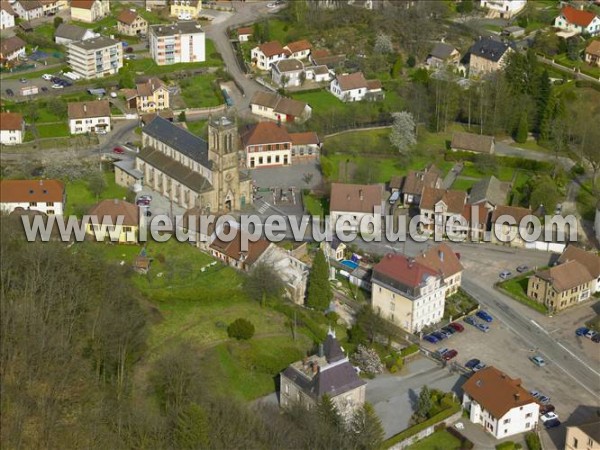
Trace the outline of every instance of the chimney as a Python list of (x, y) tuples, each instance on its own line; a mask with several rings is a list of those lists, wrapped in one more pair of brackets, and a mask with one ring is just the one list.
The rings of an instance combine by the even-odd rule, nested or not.
[(115, 199), (113, 200), (115, 205), (118, 205), (119, 201), (118, 199)]
[(364, 200), (364, 196), (363, 191), (361, 188), (359, 191), (359, 197), (361, 201)]
[(445, 261), (444, 260), (444, 253), (440, 250), (439, 252), (438, 250), (438, 255), (441, 262)]
[(83, 111), (86, 112), (87, 112), (87, 105), (85, 102), (83, 105)]
[(324, 357), (324, 348), (322, 343), (321, 342), (318, 346), (318, 356), (320, 357)]
[(520, 394), (519, 393), (515, 393), (514, 395), (515, 401), (519, 401), (520, 397)]

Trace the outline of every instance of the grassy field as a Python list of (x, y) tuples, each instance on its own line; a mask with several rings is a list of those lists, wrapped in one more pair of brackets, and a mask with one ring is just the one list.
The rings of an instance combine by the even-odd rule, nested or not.
[(436, 450), (441, 449), (448, 450), (461, 449), (461, 444), (460, 440), (444, 430), (440, 430), (435, 432), (431, 435), (424, 439), (408, 447), (408, 450)]
[(215, 83), (216, 77), (212, 74), (205, 74), (184, 79), (180, 82), (181, 90), (181, 94), (188, 108), (196, 108), (216, 106), (224, 103), (223, 96)]
[(54, 67), (49, 69), (45, 69), (37, 71), (20, 74), (15, 74), (5, 78), (8, 79), (21, 79), (19, 78), (34, 79), (41, 78), (42, 75), (46, 73), (54, 74), (60, 71), (67, 70), (69, 66), (65, 65), (64, 66)]
[(194, 121), (186, 122), (186, 125), (189, 131), (205, 139), (207, 139), (208, 134), (207, 133), (207, 128), (208, 120), (200, 120), (198, 121)]
[(397, 152), (392, 146), (389, 140), (390, 128), (345, 133), (330, 137), (325, 140), (324, 145), (325, 152), (330, 153), (335, 153), (339, 152), (343, 153), (355, 151), (357, 153), (381, 153), (394, 154)]
[[(597, 186), (595, 195), (590, 181), (583, 184), (580, 189), (577, 195), (577, 207), (579, 211), (583, 218), (590, 221), (594, 221), (596, 210), (596, 206), (598, 202), (598, 190), (600, 187)], [(600, 181), (596, 183), (598, 184), (600, 183)]]
[(293, 98), (307, 103), (316, 111), (323, 114), (329, 114), (333, 110), (342, 110), (347, 105), (332, 94), (325, 90), (321, 90), (314, 92), (301, 92), (292, 94)]
[(54, 124), (40, 124), (35, 126), (38, 132), (39, 138), (50, 138), (70, 136), (70, 132), (68, 124), (64, 123), (58, 123)]
[(328, 198), (318, 198), (311, 194), (304, 194), (304, 192), (302, 197), (304, 208), (310, 216), (317, 216), (324, 217), (328, 212)]
[(591, 66), (584, 61), (573, 61), (565, 54), (560, 54), (553, 57), (553, 58), (557, 63), (570, 68), (577, 68), (583, 73), (593, 77), (597, 79), (600, 78), (600, 68)]
[(548, 311), (546, 306), (531, 299), (527, 295), (528, 276), (526, 274), (525, 276), (521, 276), (507, 280), (498, 284), (499, 288), (504, 291), (514, 299), (545, 315)]
[[(65, 215), (80, 214), (84, 211), (86, 211), (98, 201), (90, 190), (85, 179), (66, 183), (66, 192), (67, 198)], [(127, 194), (127, 189), (121, 186), (116, 185), (113, 172), (105, 172), (104, 174), (106, 181), (106, 188), (100, 196), (98, 200), (109, 199), (123, 199)]]

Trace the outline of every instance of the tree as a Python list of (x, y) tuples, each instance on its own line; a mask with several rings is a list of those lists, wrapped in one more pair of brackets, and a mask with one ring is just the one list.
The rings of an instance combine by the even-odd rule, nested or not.
[(186, 122), (186, 114), (184, 110), (183, 110), (179, 113), (178, 118), (178, 122)]
[(376, 375), (382, 373), (384, 367), (379, 356), (376, 351), (361, 344), (360, 343), (357, 349), (352, 358), (354, 363), (356, 363), (358, 367), (366, 373), (370, 375)]
[(388, 321), (384, 319), (371, 308), (373, 307), (366, 305), (356, 314), (356, 320), (351, 332), (352, 342), (360, 343), (366, 338), (371, 345), (377, 336), (379, 334), (389, 339), (397, 336), (398, 332), (396, 327)]
[(88, 176), (88, 188), (92, 194), (96, 197), (96, 201), (98, 201), (98, 198), (106, 188), (107, 186), (106, 180), (104, 176), (101, 172), (94, 172)]
[(463, 0), (457, 4), (456, 9), (460, 14), (470, 14), (473, 10), (474, 6), (473, 5), (473, 0)]
[(280, 79), (280, 83), (284, 92), (285, 92), (285, 89), (290, 80), (289, 76), (285, 75), (282, 75)]
[(284, 284), (278, 274), (272, 266), (263, 262), (254, 265), (254, 266), (244, 281), (244, 288), (251, 298), (259, 302), (264, 306), (267, 299), (279, 299), (283, 294), (285, 289)]
[(529, 204), (534, 211), (538, 208), (543, 205), (546, 211), (550, 213), (554, 211), (557, 203), (560, 197), (556, 184), (551, 177), (546, 175), (541, 177), (535, 178), (530, 180), (530, 184), (531, 194), (529, 200)]
[(390, 134), (390, 141), (393, 146), (397, 148), (400, 154), (407, 154), (408, 150), (417, 143), (416, 134), (416, 126), (412, 114), (408, 112), (405, 111), (401, 112), (397, 112), (392, 114), (394, 121), (392, 126), (392, 130)]
[(47, 102), (47, 108), (50, 112), (58, 117), (65, 118), (67, 117), (67, 104), (65, 100), (59, 97), (51, 97)]
[(409, 55), (409, 56), (407, 60), (407, 66), (410, 68), (414, 68), (416, 64), (416, 59), (414, 55)]
[(431, 410), (432, 406), (431, 392), (427, 385), (424, 385), (421, 390), (418, 398), (417, 403), (416, 416), (422, 421), (428, 418), (429, 411)]
[(249, 321), (243, 318), (238, 318), (228, 326), (227, 331), (229, 337), (234, 338), (238, 340), (248, 340), (253, 336), (255, 332), (255, 328), (253, 324)]
[(304, 71), (302, 71), (299, 76), (299, 81), (301, 86), (304, 85), (304, 84), (306, 80), (306, 72)]
[(392, 68), (391, 75), (391, 77), (395, 79), (399, 77), (402, 71), (403, 61), (401, 56), (399, 55), (396, 60)]
[(382, 32), (379, 32), (376, 37), (374, 48), (374, 51), (379, 54), (387, 54), (393, 52), (393, 44), (390, 36)]
[(527, 141), (528, 133), (528, 128), (527, 113), (523, 112), (520, 117), (518, 125), (516, 130), (515, 137), (515, 141), (519, 143), (524, 143)]
[(196, 403), (191, 403), (183, 408), (178, 415), (175, 432), (175, 439), (177, 443), (177, 448), (193, 450), (201, 448), (209, 448), (209, 423), (206, 413), (201, 406)]
[(322, 396), (320, 401), (317, 406), (317, 413), (322, 422), (326, 425), (330, 427), (338, 430), (343, 429), (344, 422), (336, 406), (328, 395), (326, 394)]
[(313, 261), (309, 276), (306, 303), (308, 307), (323, 311), (328, 308), (333, 297), (331, 286), (329, 280), (329, 268), (324, 253), (320, 250), (318, 250)]
[(53, 24), (55, 29), (59, 27), (63, 22), (63, 21), (62, 17), (58, 16), (56, 16), (53, 21)]
[(481, 173), (486, 174), (493, 174), (497, 173), (498, 165), (495, 155), (487, 154), (477, 154), (474, 158), (474, 165), (475, 169)]
[(537, 86), (535, 94), (536, 105), (537, 109), (535, 124), (535, 129), (539, 132), (540, 127), (550, 96), (552, 92), (552, 87), (548, 71), (544, 70), (541, 74), (538, 79)]
[(381, 449), (385, 434), (381, 421), (375, 412), (373, 406), (366, 401), (361, 408), (356, 411), (351, 420), (349, 428), (353, 436), (354, 445), (357, 450), (376, 450)]

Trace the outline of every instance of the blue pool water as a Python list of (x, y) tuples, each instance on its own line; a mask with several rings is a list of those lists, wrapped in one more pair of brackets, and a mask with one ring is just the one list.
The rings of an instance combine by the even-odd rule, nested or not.
[(340, 262), (342, 263), (341, 264), (346, 266), (352, 270), (353, 270), (357, 268), (359, 264), (353, 261), (349, 260), (344, 260)]

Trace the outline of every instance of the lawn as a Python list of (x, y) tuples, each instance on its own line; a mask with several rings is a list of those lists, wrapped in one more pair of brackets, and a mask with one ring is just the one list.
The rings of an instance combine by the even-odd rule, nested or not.
[(424, 439), (408, 447), (408, 450), (434, 450), (441, 449), (448, 450), (461, 449), (461, 441), (443, 429), (435, 432), (431, 435)]
[(186, 78), (180, 82), (181, 94), (188, 108), (198, 108), (216, 106), (220, 105), (224, 103), (223, 97), (219, 88), (216, 82), (216, 76), (212, 74), (204, 74)]
[(456, 190), (463, 191), (467, 191), (472, 188), (472, 186), (479, 180), (468, 179), (462, 178), (464, 177), (458, 177), (454, 183), (452, 184), (451, 189)]
[[(585, 220), (593, 221), (595, 217), (596, 210), (596, 206), (598, 202), (598, 194), (597, 190), (595, 196), (592, 188), (591, 181), (590, 181), (583, 184), (580, 189), (577, 195), (577, 207), (580, 213)], [(598, 187), (595, 189), (599, 189)]]
[(15, 74), (5, 78), (8, 79), (21, 79), (19, 78), (34, 79), (41, 78), (42, 75), (46, 73), (55, 74), (61, 71), (69, 69), (67, 65), (64, 66), (48, 68), (42, 70), (31, 72), (20, 74)]
[(516, 277), (505, 281), (498, 284), (499, 289), (503, 291), (514, 299), (545, 315), (548, 311), (547, 307), (543, 304), (537, 302), (527, 296), (528, 275)]
[(58, 123), (54, 124), (39, 124), (35, 126), (38, 132), (39, 138), (50, 138), (70, 136), (70, 132), (68, 124), (64, 123)]
[(186, 122), (186, 126), (189, 131), (207, 140), (208, 135), (207, 132), (207, 128), (208, 120), (199, 120), (197, 121), (190, 121)]
[[(66, 188), (66, 195), (67, 195), (65, 215), (76, 215), (80, 216), (98, 201), (97, 200), (89, 189), (86, 180), (67, 181)], [(122, 199), (127, 196), (128, 191), (126, 188), (116, 185), (113, 172), (105, 172), (106, 188), (99, 197), (98, 200), (109, 199)]]
[(329, 114), (333, 110), (342, 110), (347, 105), (332, 94), (325, 90), (320, 90), (313, 92), (301, 92), (292, 94), (293, 98), (307, 103), (316, 111), (322, 114)]
[[(115, 28), (116, 30), (117, 22), (115, 16), (117, 12), (114, 9), (113, 5), (111, 5), (112, 12), (114, 15), (110, 15), (106, 17), (101, 20), (91, 23), (76, 21), (72, 21), (71, 23), (78, 26), (85, 28), (92, 29), (102, 29), (102, 31), (107, 31), (108, 28)], [(117, 5), (114, 6), (117, 7)]]
[(591, 66), (584, 61), (574, 61), (568, 58), (567, 54), (561, 54), (553, 56), (553, 58), (557, 63), (570, 68), (579, 68), (581, 72), (597, 79), (600, 78), (600, 68)]
[(330, 137), (325, 139), (324, 148), (326, 153), (346, 153), (351, 146), (354, 150), (349, 151), (362, 154), (367, 153), (374, 153), (379, 154), (383, 153), (392, 154), (397, 154), (397, 150), (393, 148), (389, 140), (391, 128), (379, 129), (345, 133)]
[(328, 210), (328, 198), (320, 198), (308, 193), (303, 193), (302, 197), (304, 209), (308, 212), (309, 215), (323, 217), (327, 214)]

